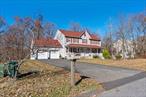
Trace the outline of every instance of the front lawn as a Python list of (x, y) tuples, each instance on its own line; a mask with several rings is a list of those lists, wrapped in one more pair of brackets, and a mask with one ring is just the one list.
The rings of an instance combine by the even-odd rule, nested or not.
[[(26, 62), (22, 65), (20, 69), (21, 73), (25, 73), (27, 75), (23, 75), (23, 77), (16, 81), (12, 79), (7, 77), (5, 78), (0, 78), (0, 97), (70, 97), (81, 94), (82, 92), (87, 90), (102, 89), (102, 86), (94, 80), (88, 78), (83, 80), (76, 86), (71, 88), (70, 85), (70, 72), (65, 70), (64, 69), (53, 66), (39, 62), (40, 61), (30, 61), (30, 60)], [(80, 78), (79, 74), (76, 73), (75, 75), (76, 81), (80, 79)]]
[(103, 60), (99, 59), (82, 59), (78, 61), (83, 62), (92, 63), (105, 65), (112, 66), (122, 67), (126, 68), (135, 69), (139, 70), (146, 71), (146, 59), (133, 59), (121, 60), (117, 60), (107, 59)]

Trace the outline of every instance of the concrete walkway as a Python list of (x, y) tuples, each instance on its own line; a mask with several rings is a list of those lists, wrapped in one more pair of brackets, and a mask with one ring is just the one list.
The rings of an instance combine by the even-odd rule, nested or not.
[[(80, 73), (82, 75), (90, 77), (96, 79), (97, 81), (102, 83), (105, 90), (102, 94), (101, 92), (101, 96), (98, 95), (98, 97), (146, 97), (146, 93), (142, 90), (145, 90), (146, 92), (146, 72), (143, 72), (136, 70), (127, 69), (116, 67), (107, 66), (103, 65), (95, 64), (85, 63), (77, 62), (76, 65), (76, 71)], [(70, 61), (66, 60), (62, 60), (60, 59), (58, 60), (39, 60), (46, 63), (47, 63), (51, 65), (56, 65), (54, 66), (62, 67), (69, 70), (70, 68)], [(89, 95), (93, 95), (93, 93), (89, 93), (86, 97), (90, 97)], [(140, 92), (141, 94), (136, 93), (136, 92)], [(117, 93), (117, 89), (118, 87), (118, 91)], [(134, 95), (135, 93), (135, 96), (131, 96)], [(130, 93), (132, 92), (133, 94)], [(143, 81), (140, 81), (141, 80)], [(132, 86), (134, 87), (131, 87)]]

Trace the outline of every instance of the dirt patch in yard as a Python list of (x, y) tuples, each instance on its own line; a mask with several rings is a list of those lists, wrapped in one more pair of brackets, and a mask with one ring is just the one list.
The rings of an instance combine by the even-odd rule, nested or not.
[[(18, 80), (15, 80), (7, 77), (5, 78), (0, 78), (0, 97), (71, 97), (79, 94), (84, 91), (97, 89), (101, 90), (102, 88), (102, 86), (94, 80), (89, 78), (82, 80), (83, 81), (76, 86), (71, 88), (70, 85), (70, 72), (65, 70), (62, 68), (60, 68), (46, 64), (42, 63), (38, 61), (30, 61), (30, 60), (26, 62), (21, 66), (20, 71), (22, 74)], [(76, 73), (75, 76), (77, 82), (80, 78), (79, 74)]]
[(99, 59), (82, 59), (78, 61), (83, 62), (92, 63), (106, 65), (110, 66), (114, 66), (127, 68), (139, 70), (146, 71), (146, 59), (134, 59), (120, 60), (113, 60), (107, 59), (103, 60)]

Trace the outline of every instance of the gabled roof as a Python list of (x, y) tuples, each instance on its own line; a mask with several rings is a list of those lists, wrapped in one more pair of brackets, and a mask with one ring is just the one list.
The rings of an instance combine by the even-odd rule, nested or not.
[(61, 32), (67, 37), (71, 37), (80, 38), (81, 36), (84, 32), (78, 32), (65, 30), (60, 29)]
[[(64, 34), (66, 38), (67, 37), (72, 37), (77, 38), (81, 38), (81, 36), (86, 32), (78, 32), (74, 31), (64, 30), (60, 29), (60, 32)], [(89, 34), (91, 38), (89, 39), (94, 40), (96, 40), (97, 41), (101, 39), (96, 35), (94, 34), (90, 34), (89, 32)]]
[(39, 38), (41, 39), (36, 39), (34, 43), (34, 46), (40, 47), (44, 47), (57, 48), (61, 48), (62, 47), (58, 40), (57, 40), (50, 38)]
[(90, 34), (91, 40), (100, 40), (100, 39), (97, 35), (93, 34)]

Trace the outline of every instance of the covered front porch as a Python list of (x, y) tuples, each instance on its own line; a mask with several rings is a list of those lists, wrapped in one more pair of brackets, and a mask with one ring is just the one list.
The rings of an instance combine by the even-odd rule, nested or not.
[(76, 54), (77, 56), (86, 57), (90, 57), (97, 56), (100, 52), (101, 54), (101, 48), (97, 47), (99, 46), (86, 45), (82, 46), (83, 45), (76, 45), (78, 46), (74, 45), (69, 45), (71, 46), (67, 46), (66, 49), (67, 54)]

